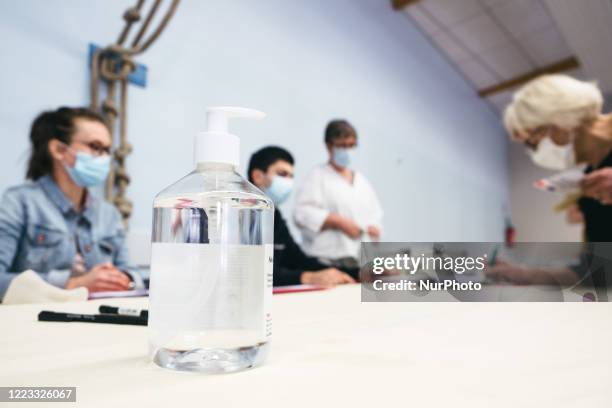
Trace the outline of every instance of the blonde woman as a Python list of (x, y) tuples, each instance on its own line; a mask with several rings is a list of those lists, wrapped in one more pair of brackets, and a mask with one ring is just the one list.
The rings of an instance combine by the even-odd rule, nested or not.
[(524, 143), (527, 152), (535, 163), (542, 167), (558, 170), (569, 168), (581, 163), (588, 163), (587, 174), (582, 183), (583, 196), (577, 201), (585, 219), (586, 233), (587, 240), (593, 242), (612, 241), (612, 114), (602, 114), (603, 98), (601, 92), (594, 83), (581, 81), (562, 75), (547, 75), (530, 82), (517, 92), (505, 113), (505, 124), (512, 139)]
[[(584, 217), (585, 233), (588, 242), (612, 242), (612, 114), (602, 112), (603, 98), (601, 92), (595, 83), (582, 81), (563, 75), (545, 75), (530, 82), (515, 93), (512, 102), (505, 111), (504, 123), (512, 140), (525, 144), (527, 153), (536, 165), (553, 170), (563, 170), (582, 163), (588, 164), (582, 184), (582, 194), (577, 203)], [(501, 263), (497, 266), (489, 268), (489, 273), (507, 279), (526, 283), (569, 282), (578, 278), (576, 270), (571, 268), (555, 271), (524, 268)]]

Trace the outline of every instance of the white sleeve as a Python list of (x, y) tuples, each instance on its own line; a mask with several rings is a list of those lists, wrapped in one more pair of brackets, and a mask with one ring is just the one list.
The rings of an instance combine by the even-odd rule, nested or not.
[(370, 198), (369, 202), (370, 212), (370, 225), (373, 225), (379, 228), (382, 233), (382, 228), (383, 210), (381, 204), (377, 195), (374, 189), (368, 181), (366, 181), (369, 192), (366, 196)]
[(325, 206), (325, 202), (323, 196), (323, 174), (315, 170), (309, 174), (296, 195), (294, 213), (294, 220), (297, 226), (301, 229), (311, 233), (318, 233), (321, 229), (330, 212)]
[(372, 189), (373, 205), (373, 212), (372, 212), (375, 225), (382, 231), (383, 227), (382, 222), (384, 212), (383, 211), (381, 204), (375, 191), (373, 190)]

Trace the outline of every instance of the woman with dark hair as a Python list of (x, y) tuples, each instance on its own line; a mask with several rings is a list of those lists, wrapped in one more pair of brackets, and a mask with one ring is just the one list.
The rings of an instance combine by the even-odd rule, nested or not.
[(33, 270), (49, 283), (62, 288), (86, 287), (90, 292), (121, 290), (142, 285), (142, 281), (136, 273), (130, 272), (121, 217), (115, 207), (90, 192), (91, 187), (102, 185), (106, 179), (110, 168), (110, 152), (112, 142), (108, 126), (102, 117), (89, 109), (62, 107), (54, 111), (43, 112), (33, 122), (30, 133), (31, 151), (26, 177), (31, 181), (5, 190), (0, 206), (0, 300), (14, 277), (23, 270)]

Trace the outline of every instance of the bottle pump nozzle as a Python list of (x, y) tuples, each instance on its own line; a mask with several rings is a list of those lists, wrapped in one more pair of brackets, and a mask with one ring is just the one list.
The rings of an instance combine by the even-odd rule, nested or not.
[(257, 110), (239, 107), (209, 107), (207, 110), (207, 128), (205, 132), (201, 132), (197, 135), (195, 140), (194, 155), (195, 163), (227, 163), (238, 167), (240, 152), (240, 139), (235, 135), (229, 133), (228, 124), (230, 118), (240, 118), (263, 119), (266, 115), (262, 112)]

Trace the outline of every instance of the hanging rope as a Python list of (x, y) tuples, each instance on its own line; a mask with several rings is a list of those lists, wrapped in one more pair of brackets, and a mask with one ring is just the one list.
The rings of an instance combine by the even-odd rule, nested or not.
[[(126, 198), (126, 193), (130, 180), (126, 167), (127, 156), (131, 153), (132, 147), (127, 138), (127, 130), (128, 76), (135, 70), (136, 66), (133, 57), (142, 53), (151, 46), (156, 39), (160, 36), (175, 12), (180, 0), (173, 0), (155, 30), (146, 38), (146, 33), (163, 0), (155, 0), (129, 47), (124, 46), (132, 28), (141, 18), (141, 11), (146, 0), (138, 0), (136, 5), (126, 10), (123, 16), (125, 24), (116, 42), (102, 49), (97, 49), (92, 58), (91, 71), (90, 94), (91, 98), (90, 107), (95, 110), (100, 110), (109, 124), (113, 141), (116, 128), (118, 132), (118, 141), (113, 152), (113, 165), (106, 184), (106, 198), (116, 206), (121, 213), (126, 229), (132, 212), (132, 202)], [(100, 107), (100, 87), (106, 87), (106, 93)]]

